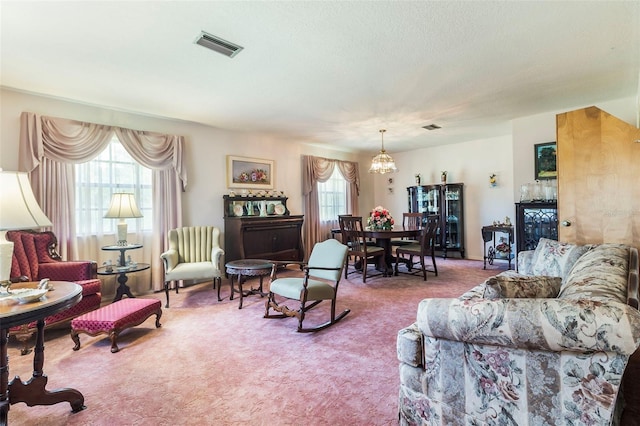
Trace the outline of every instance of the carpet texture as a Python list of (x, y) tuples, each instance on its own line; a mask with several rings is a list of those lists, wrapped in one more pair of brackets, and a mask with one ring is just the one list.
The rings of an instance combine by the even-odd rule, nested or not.
[[(379, 425), (397, 425), (398, 363), (396, 356), (396, 335), (398, 330), (414, 322), (419, 301), (429, 297), (455, 297), (503, 269), (497, 265), (483, 271), (481, 261), (454, 259), (437, 259), (439, 276), (428, 275), (427, 282), (416, 276), (375, 277), (362, 284), (360, 276), (354, 274), (340, 283), (337, 312), (349, 307), (352, 312), (336, 325), (317, 333), (296, 333), (296, 319), (263, 319), (265, 299), (256, 295), (245, 298), (243, 309), (238, 310), (238, 299), (229, 300), (228, 280), (223, 280), (223, 302), (218, 302), (210, 283), (199, 284), (171, 294), (171, 307), (163, 310), (160, 330), (154, 327), (154, 316), (135, 328), (124, 331), (117, 340), (121, 351), (112, 355), (108, 337), (80, 335), (81, 349), (75, 353), (68, 329), (45, 331), (45, 373), (49, 377), (48, 390), (69, 387), (82, 391), (87, 409), (73, 415), (68, 402), (46, 407), (28, 407), (22, 403), (11, 405), (9, 413), (10, 425)], [(9, 347), (10, 378), (18, 374), (26, 381), (32, 372), (32, 355), (20, 356), (18, 344), (11, 339)], [(330, 303), (324, 302), (311, 311), (305, 320), (310, 324), (324, 322), (328, 317)], [(164, 300), (163, 292), (142, 296)], [(299, 270), (289, 269), (287, 275), (300, 275)]]

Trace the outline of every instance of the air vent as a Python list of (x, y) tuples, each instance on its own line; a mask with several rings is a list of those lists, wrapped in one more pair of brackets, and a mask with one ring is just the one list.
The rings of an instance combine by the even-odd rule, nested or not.
[(233, 57), (239, 53), (242, 49), (244, 48), (240, 46), (207, 33), (202, 31), (200, 35), (196, 40), (195, 43), (229, 57)]
[(440, 129), (441, 127), (435, 124), (430, 124), (422, 127), (427, 130), (431, 130)]

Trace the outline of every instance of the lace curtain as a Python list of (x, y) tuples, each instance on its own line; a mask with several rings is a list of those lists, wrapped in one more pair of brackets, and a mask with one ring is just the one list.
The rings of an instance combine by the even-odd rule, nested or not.
[(66, 259), (78, 259), (75, 229), (75, 177), (74, 164), (89, 161), (97, 156), (109, 143), (114, 132), (130, 155), (143, 166), (152, 169), (153, 203), (153, 229), (163, 230), (151, 236), (150, 262), (151, 266), (151, 280), (154, 290), (161, 290), (163, 286), (163, 275), (160, 254), (167, 249), (166, 234), (168, 230), (182, 225), (181, 191), (185, 190), (187, 181), (186, 169), (183, 163), (183, 137), (135, 130), (59, 118), (42, 116), (24, 111), (21, 115), (21, 125), (19, 159), (19, 169), (29, 173), (34, 193), (42, 208), (52, 222), (59, 244), (59, 253)]
[(317, 182), (325, 182), (330, 178), (336, 166), (348, 183), (347, 199), (348, 213), (358, 216), (359, 176), (358, 163), (311, 156), (303, 156), (303, 196), (305, 216), (304, 227), (304, 246), (307, 259), (315, 243), (326, 240), (330, 232), (330, 225), (325, 225), (320, 222), (319, 203)]

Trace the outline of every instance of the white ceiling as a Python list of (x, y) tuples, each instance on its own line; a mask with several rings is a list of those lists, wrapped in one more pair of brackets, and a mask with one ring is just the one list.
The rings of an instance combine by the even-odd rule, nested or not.
[[(512, 118), (637, 95), (640, 75), (640, 2), (578, 1), (563, 2), (445, 1), (136, 1), (2, 1), (1, 6), (1, 86), (115, 109), (202, 123), (221, 128), (272, 133), (287, 140), (326, 144), (342, 149), (369, 152), (380, 150), (379, 129), (386, 128), (385, 146), (390, 153), (428, 146), (509, 134)], [(202, 30), (245, 47), (235, 58), (228, 58), (193, 43)], [(443, 128), (429, 132), (421, 127), (435, 122)]]

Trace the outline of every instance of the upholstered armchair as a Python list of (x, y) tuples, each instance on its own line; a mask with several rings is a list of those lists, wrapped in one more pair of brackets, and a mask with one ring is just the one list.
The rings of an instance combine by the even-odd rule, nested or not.
[(170, 230), (168, 234), (169, 249), (161, 255), (164, 268), (164, 286), (167, 302), (165, 307), (169, 309), (169, 284), (174, 280), (176, 293), (178, 293), (178, 280), (191, 280), (212, 279), (214, 289), (218, 283), (218, 298), (220, 302), (221, 268), (221, 259), (224, 253), (219, 244), (220, 229), (212, 226), (196, 226), (192, 227), (183, 227)]
[[(57, 238), (51, 231), (39, 232), (24, 230), (16, 231), (7, 231), (6, 238), (14, 243), (14, 248), (10, 278), (12, 282), (20, 282), (39, 281), (47, 277), (52, 281), (69, 281), (74, 282), (82, 287), (82, 300), (71, 308), (45, 318), (45, 327), (61, 326), (69, 323), (72, 319), (85, 313), (99, 308), (101, 303), (101, 281), (96, 277), (97, 266), (95, 261), (63, 261), (57, 251)], [(9, 332), (10, 336), (15, 336), (17, 340), (23, 343), (22, 354), (30, 352), (28, 345), (29, 338), (36, 332), (36, 322), (12, 328)]]

